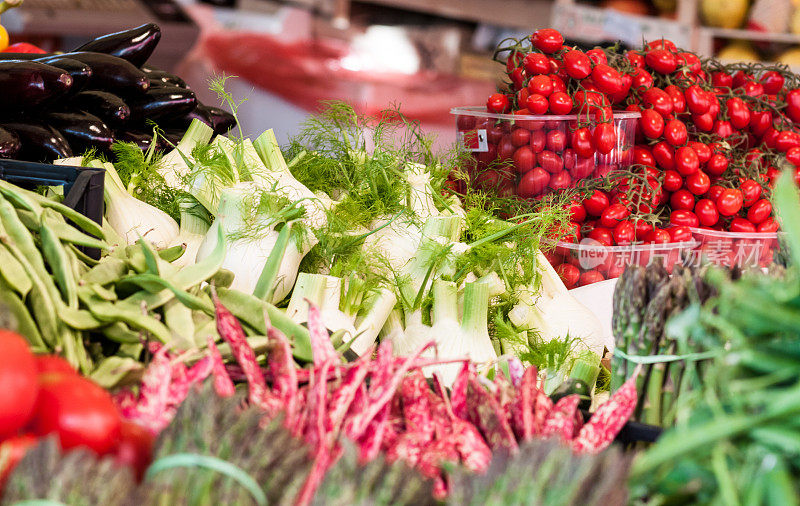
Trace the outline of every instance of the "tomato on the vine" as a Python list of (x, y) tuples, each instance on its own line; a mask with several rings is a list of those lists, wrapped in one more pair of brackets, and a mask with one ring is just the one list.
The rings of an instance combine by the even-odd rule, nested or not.
[(587, 237), (596, 241), (604, 246), (613, 246), (614, 244), (613, 233), (611, 229), (604, 227), (596, 227), (587, 234)]
[(532, 114), (537, 115), (542, 115), (546, 113), (550, 105), (548, 100), (545, 96), (535, 93), (528, 96), (525, 103), (526, 107)]
[(550, 63), (548, 58), (543, 53), (527, 53), (522, 61), (522, 64), (527, 74), (531, 76), (550, 73)]
[(563, 92), (553, 92), (549, 98), (549, 109), (551, 113), (558, 115), (563, 115), (568, 114), (572, 110), (573, 104), (572, 100), (568, 94)]
[(765, 199), (760, 199), (752, 204), (747, 213), (747, 218), (752, 224), (757, 225), (766, 220), (772, 214), (772, 206), (769, 200)]
[(652, 109), (646, 109), (641, 112), (640, 124), (643, 134), (648, 138), (653, 139), (657, 139), (663, 134), (665, 125), (663, 117), (659, 113)]
[(646, 43), (645, 48), (649, 50), (658, 49), (663, 49), (674, 52), (677, 49), (675, 43), (668, 39), (661, 38)]
[(640, 52), (628, 50), (625, 54), (626, 59), (635, 67), (645, 69), (645, 58)]
[(565, 53), (563, 57), (565, 70), (568, 76), (574, 79), (583, 79), (589, 76), (592, 70), (592, 64), (590, 58), (582, 50), (574, 49)]
[(549, 75), (535, 75), (529, 80), (527, 88), (530, 94), (539, 94), (547, 98), (553, 91), (553, 82)]
[(680, 189), (683, 185), (683, 179), (677, 171), (669, 169), (664, 171), (663, 181), (662, 185), (663, 189), (670, 192), (674, 192)]
[(579, 268), (569, 263), (562, 263), (555, 268), (556, 272), (559, 276), (567, 289), (575, 288), (577, 285), (581, 274)]
[(757, 228), (757, 232), (762, 233), (773, 233), (778, 231), (779, 227), (777, 222), (774, 218), (770, 217), (765, 220), (759, 224)]
[(607, 195), (603, 192), (599, 190), (594, 190), (596, 191), (583, 202), (584, 207), (589, 215), (597, 217), (601, 216), (602, 212), (609, 206), (609, 200)]
[(594, 154), (595, 150), (593, 136), (589, 129), (585, 127), (581, 127), (572, 132), (571, 146), (579, 157), (588, 158)]
[(636, 219), (634, 224), (635, 228), (635, 236), (637, 241), (644, 241), (648, 235), (655, 229), (654, 225), (642, 219)]
[(514, 162), (514, 165), (519, 173), (523, 174), (533, 169), (536, 158), (533, 152), (529, 146), (522, 146), (515, 151), (512, 158)]
[(607, 56), (604, 51), (600, 48), (594, 48), (587, 51), (586, 54), (594, 64), (608, 64)]
[(675, 226), (668, 229), (669, 235), (670, 233), (671, 242), (676, 243), (684, 242), (688, 242), (692, 241), (693, 237), (691, 230), (688, 226), (682, 225), (684, 226)]
[(698, 115), (702, 115), (708, 112), (711, 107), (711, 101), (712, 99), (708, 93), (699, 86), (695, 84), (696, 85), (689, 86), (684, 93), (688, 110), (693, 114)]
[(558, 153), (564, 151), (566, 147), (567, 137), (563, 131), (559, 130), (549, 130), (546, 135), (546, 146), (548, 150)]
[(490, 96), (487, 102), (487, 108), (488, 112), (495, 113), (499, 114), (508, 112), (510, 109), (510, 104), (508, 98), (503, 94), (499, 93), (495, 93)]
[(635, 164), (649, 166), (655, 166), (655, 160), (650, 149), (646, 146), (638, 145), (633, 146), (633, 163)]
[(534, 153), (540, 153), (545, 149), (546, 145), (546, 134), (542, 129), (537, 131), (532, 131), (531, 133), (530, 146)]
[(737, 216), (732, 219), (728, 228), (730, 232), (745, 233), (756, 233), (757, 229), (755, 225), (746, 219)]
[(533, 46), (545, 53), (550, 54), (558, 52), (562, 48), (564, 41), (562, 34), (557, 30), (550, 28), (545, 28), (543, 29), (538, 29), (532, 34), (531, 39)]
[(626, 220), (619, 222), (613, 229), (612, 233), (614, 240), (617, 245), (625, 245), (630, 244), (635, 241), (635, 227), (630, 221)]
[(664, 90), (654, 87), (649, 89), (642, 94), (642, 100), (644, 104), (651, 107), (663, 117), (666, 118), (673, 112), (673, 103), (671, 98)]
[(707, 163), (705, 168), (707, 173), (713, 176), (719, 176), (723, 174), (727, 169), (729, 164), (729, 159), (724, 155), (720, 153), (715, 153), (717, 154), (713, 154)]
[(669, 50), (657, 48), (648, 50), (645, 56), (646, 65), (653, 70), (663, 75), (670, 74), (676, 70), (678, 65), (678, 62), (675, 54)]
[(732, 126), (737, 129), (744, 129), (749, 125), (751, 118), (751, 111), (745, 102), (740, 97), (734, 97), (726, 100), (727, 113)]
[(755, 135), (760, 137), (764, 135), (768, 129), (772, 126), (773, 120), (771, 111), (752, 111), (749, 126), (750, 131)]
[(570, 218), (572, 222), (583, 223), (585, 220), (587, 215), (586, 211), (584, 207), (580, 202), (576, 201), (572, 201), (569, 206)]
[(800, 89), (793, 89), (786, 94), (785, 100), (787, 104), (786, 112), (790, 119), (794, 122), (800, 122)]
[(696, 203), (694, 211), (699, 221), (700, 225), (708, 227), (714, 226), (719, 220), (719, 214), (715, 204), (712, 200), (705, 198), (700, 200)]
[(570, 177), (569, 172), (565, 170), (562, 170), (552, 175), (548, 184), (549, 187), (554, 190), (562, 190), (570, 187), (572, 182), (572, 178)]
[(12, 435), (27, 424), (33, 414), (38, 390), (37, 369), (35, 360), (26, 340), (18, 334), (9, 330), (0, 330), (0, 354), (4, 363), (0, 368), (0, 441), (5, 436)]
[(783, 75), (776, 71), (767, 71), (762, 74), (759, 81), (763, 87), (765, 93), (771, 95), (776, 94), (783, 88), (785, 81)]
[(591, 75), (592, 80), (599, 90), (604, 93), (613, 95), (619, 92), (623, 85), (621, 77), (617, 70), (603, 63), (599, 63), (593, 69)]
[(763, 86), (759, 83), (754, 81), (749, 81), (744, 84), (742, 88), (746, 96), (753, 97), (758, 97), (764, 95), (764, 90)]
[(654, 157), (658, 167), (667, 170), (673, 169), (675, 166), (675, 152), (672, 146), (670, 146), (666, 141), (662, 141), (653, 146), (652, 151), (653, 157)]
[(686, 102), (684, 94), (681, 89), (674, 85), (669, 85), (664, 88), (664, 90), (670, 97), (672, 101), (673, 107), (673, 111), (676, 113), (684, 113), (686, 110)]
[(600, 282), (605, 280), (605, 277), (598, 270), (592, 269), (581, 274), (579, 282), (579, 286), (584, 286), (595, 283)]
[(596, 125), (593, 134), (593, 143), (597, 151), (602, 154), (608, 154), (616, 147), (617, 141), (617, 136), (613, 123), (601, 123)]
[(668, 231), (661, 229), (655, 228), (645, 237), (645, 241), (649, 243), (658, 244), (667, 244), (671, 242), (671, 237)]
[(621, 221), (625, 219), (629, 216), (630, 212), (625, 206), (619, 203), (610, 204), (601, 214), (600, 219), (600, 225), (607, 228), (613, 228)]
[(716, 199), (717, 208), (721, 216), (732, 216), (738, 213), (742, 209), (743, 203), (743, 196), (741, 191), (736, 189), (724, 188)]
[(754, 180), (750, 179), (746, 179), (741, 183), (739, 187), (743, 195), (744, 206), (749, 207), (760, 198), (762, 191), (761, 185)]
[(686, 144), (688, 137), (688, 130), (685, 124), (680, 120), (676, 119), (672, 119), (665, 124), (664, 131), (664, 137), (667, 142), (676, 147)]
[(704, 132), (711, 132), (713, 129), (715, 121), (714, 116), (710, 113), (707, 113), (699, 115), (692, 114), (692, 121), (694, 125), (699, 131)]
[(693, 194), (699, 196), (704, 194), (709, 190), (711, 183), (709, 176), (704, 171), (699, 170), (686, 177), (686, 188)]
[(670, 199), (670, 204), (673, 209), (680, 210), (686, 210), (691, 211), (695, 205), (695, 197), (690, 191), (682, 188), (673, 193)]
[(711, 74), (712, 82), (713, 86), (718, 87), (727, 87), (729, 88), (733, 86), (733, 76), (723, 71), (716, 71)]
[(780, 132), (777, 136), (775, 140), (775, 148), (782, 153), (786, 153), (790, 149), (794, 147), (800, 147), (800, 135), (795, 132), (789, 130), (785, 130)]
[(716, 120), (711, 132), (715, 133), (719, 138), (726, 139), (734, 134), (733, 128), (730, 122), (725, 120)]
[(686, 176), (696, 173), (699, 169), (699, 159), (694, 149), (688, 146), (684, 146), (676, 149), (675, 154), (675, 168), (681, 175)]
[(517, 187), (517, 195), (522, 198), (531, 198), (539, 195), (543, 193), (547, 187), (550, 180), (550, 174), (540, 167), (534, 167), (533, 169), (522, 175)]
[(673, 210), (670, 216), (670, 224), (680, 226), (694, 227), (696, 228), (699, 224), (698, 218), (692, 211), (686, 210)]

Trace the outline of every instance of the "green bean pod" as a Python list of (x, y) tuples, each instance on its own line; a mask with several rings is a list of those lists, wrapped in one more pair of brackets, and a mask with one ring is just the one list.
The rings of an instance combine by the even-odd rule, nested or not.
[(32, 287), (31, 277), (27, 274), (22, 265), (10, 251), (4, 246), (0, 244), (0, 277), (8, 284), (8, 289), (13, 290), (23, 298), (28, 294)]
[(60, 289), (68, 307), (77, 309), (78, 305), (77, 284), (68, 258), (64, 248), (58, 238), (49, 226), (42, 223), (40, 230), (40, 237), (42, 245), (42, 251), (55, 279), (56, 283)]
[(7, 311), (14, 319), (15, 327), (10, 327), (26, 338), (34, 353), (44, 353), (50, 351), (42, 338), (38, 328), (23, 300), (0, 278), (0, 306)]

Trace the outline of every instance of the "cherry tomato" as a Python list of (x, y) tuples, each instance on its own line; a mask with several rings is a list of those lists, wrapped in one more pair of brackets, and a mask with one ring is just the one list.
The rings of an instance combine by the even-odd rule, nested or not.
[(591, 76), (593, 82), (601, 92), (612, 95), (618, 93), (623, 87), (621, 76), (617, 70), (603, 63), (599, 63), (593, 68)]
[(662, 141), (653, 146), (652, 153), (656, 161), (658, 167), (667, 170), (673, 169), (675, 165), (675, 151), (666, 141)]
[(571, 220), (572, 222), (583, 223), (585, 220), (587, 215), (586, 211), (584, 207), (580, 202), (576, 201), (571, 201), (569, 208)]
[(613, 234), (612, 230), (608, 228), (604, 227), (596, 227), (587, 234), (587, 237), (596, 241), (604, 246), (614, 246)]
[(645, 61), (647, 66), (654, 71), (665, 75), (670, 74), (676, 70), (678, 65), (678, 62), (675, 54), (668, 50), (658, 48), (660, 49), (650, 49), (645, 55)]
[(694, 141), (690, 141), (688, 145), (695, 151), (698, 156), (699, 161), (701, 165), (705, 164), (709, 161), (713, 154), (713, 153), (709, 145), (701, 142)]
[(767, 71), (762, 74), (759, 80), (766, 94), (772, 95), (776, 94), (783, 88), (785, 81), (784, 77), (778, 71)]
[(516, 91), (522, 90), (524, 88), (525, 74), (524, 70), (521, 68), (514, 68), (509, 75), (513, 85), (513, 89)]
[(667, 142), (676, 147), (686, 144), (688, 137), (688, 131), (686, 125), (681, 121), (677, 119), (672, 119), (665, 124), (664, 131), (664, 137)]
[(116, 408), (108, 392), (89, 380), (80, 376), (49, 373), (40, 377), (40, 390), (37, 398), (33, 425), (36, 435), (57, 434), (63, 450), (79, 447), (87, 447), (101, 456), (111, 452), (119, 439), (121, 420)]
[(800, 122), (800, 89), (793, 89), (787, 93), (785, 98), (787, 105), (786, 112), (790, 119), (795, 123)]
[(2, 366), (0, 366), (0, 441), (5, 436), (13, 434), (26, 425), (33, 415), (38, 389), (37, 372), (35, 359), (29, 348), (27, 341), (17, 333), (7, 330), (0, 330), (0, 357), (2, 357)]
[(548, 99), (544, 96), (537, 93), (529, 95), (526, 100), (525, 104), (527, 109), (534, 115), (541, 115), (546, 113), (550, 105)]
[(547, 98), (553, 91), (553, 82), (549, 75), (536, 75), (530, 78), (527, 88), (530, 94), (539, 94)]
[(499, 93), (495, 93), (488, 98), (487, 104), (487, 108), (488, 112), (495, 113), (499, 114), (508, 112), (510, 109), (510, 104), (508, 98), (503, 94)]
[(639, 92), (642, 92), (649, 89), (653, 87), (654, 81), (652, 75), (644, 69), (636, 68), (632, 77), (631, 88)]
[(635, 227), (629, 220), (625, 220), (619, 222), (614, 228), (612, 233), (614, 240), (617, 245), (628, 245), (635, 241)]
[(563, 55), (565, 70), (568, 76), (574, 79), (583, 79), (589, 76), (592, 70), (590, 58), (581, 50), (574, 49), (567, 52)]
[(558, 52), (563, 46), (564, 39), (560, 32), (551, 28), (538, 29), (532, 34), (531, 39), (533, 46), (545, 53), (550, 54)]
[(735, 133), (730, 122), (725, 120), (716, 120), (711, 131), (722, 139), (726, 139)]
[(700, 200), (696, 203), (694, 211), (701, 226), (708, 227), (714, 226), (719, 221), (719, 215), (715, 203), (711, 200), (706, 198)]
[(616, 147), (617, 141), (616, 132), (612, 123), (601, 123), (596, 125), (593, 134), (593, 143), (599, 153), (604, 154), (608, 154)]
[(582, 127), (577, 129), (572, 133), (571, 146), (575, 152), (579, 157), (586, 158), (593, 156), (595, 151), (592, 134), (587, 127)]
[(729, 165), (729, 161), (727, 157), (722, 154), (718, 153), (713, 155), (709, 160), (706, 165), (706, 172), (712, 176), (720, 176), (725, 173)]
[(150, 431), (139, 425), (133, 422), (125, 420), (121, 422), (119, 442), (114, 450), (114, 460), (117, 465), (122, 466), (128, 466), (133, 469), (136, 479), (141, 481), (147, 468), (152, 460), (155, 437)]
[(711, 107), (711, 101), (712, 99), (708, 93), (699, 86), (695, 84), (696, 85), (689, 86), (684, 93), (688, 110), (693, 114), (698, 115), (702, 115), (708, 112)]
[(28, 434), (23, 434), (6, 439), (0, 443), (0, 492), (2, 492), (6, 481), (11, 473), (19, 462), (24, 457), (28, 450), (36, 445), (38, 440), (35, 436)]
[(777, 221), (770, 217), (758, 225), (757, 232), (762, 233), (773, 233), (778, 231), (779, 227)]
[(600, 217), (602, 213), (609, 205), (609, 200), (606, 194), (599, 190), (595, 190), (595, 192), (585, 200), (583, 204), (586, 211), (590, 216)]
[(725, 72), (721, 71), (716, 71), (711, 74), (713, 86), (718, 87), (727, 87), (729, 88), (733, 86), (733, 76)]
[(665, 49), (671, 51), (676, 51), (676, 45), (671, 40), (662, 38), (647, 42), (645, 48), (649, 50), (656, 49)]
[(553, 92), (562, 92), (567, 93), (567, 88), (564, 82), (560, 76), (551, 74), (550, 77), (553, 87)]
[(516, 169), (520, 174), (524, 174), (534, 168), (536, 158), (529, 146), (523, 146), (514, 151), (513, 159)]
[(663, 189), (670, 192), (674, 192), (680, 189), (683, 185), (683, 179), (677, 171), (673, 170), (666, 170), (664, 173), (664, 177), (662, 185)]
[(741, 191), (736, 189), (725, 188), (716, 199), (716, 203), (718, 211), (722, 216), (732, 216), (738, 213), (741, 209), (743, 205), (743, 196)]
[(504, 135), (497, 147), (497, 155), (499, 159), (505, 160), (512, 159), (513, 155), (517, 149), (512, 142), (510, 135)]
[(724, 189), (724, 187), (717, 185), (712, 185), (709, 190), (705, 196), (705, 197), (710, 199), (716, 203), (716, 200), (721, 194)]
[(645, 58), (640, 52), (628, 50), (625, 54), (626, 59), (635, 67), (645, 69)]
[(569, 188), (572, 182), (572, 179), (569, 174), (567, 170), (562, 170), (552, 175), (549, 181), (548, 185), (551, 189), (556, 190), (560, 190), (564, 189)]
[(77, 372), (66, 360), (59, 356), (55, 355), (36, 355), (35, 360), (37, 372), (39, 375), (51, 372), (56, 372), (66, 374), (77, 374)]
[(586, 158), (578, 157), (575, 161), (574, 167), (570, 169), (570, 173), (572, 177), (576, 180), (583, 179), (590, 176), (595, 170), (595, 165), (593, 157)]
[(546, 135), (546, 146), (548, 150), (558, 153), (564, 151), (566, 147), (567, 137), (563, 131), (559, 130), (549, 130)]
[(637, 219), (639, 220), (635, 220), (635, 236), (638, 241), (644, 241), (648, 235), (655, 229), (654, 225), (645, 221), (646, 220)]
[(646, 109), (641, 112), (640, 124), (642, 129), (642, 133), (648, 138), (653, 139), (657, 139), (663, 134), (665, 125), (663, 117), (659, 113), (652, 109)]
[(694, 208), (695, 204), (695, 199), (693, 194), (687, 190), (682, 188), (672, 194), (670, 198), (670, 204), (673, 209), (684, 210), (690, 211)]
[(772, 212), (772, 207), (770, 201), (766, 199), (758, 199), (750, 208), (747, 213), (747, 218), (753, 225), (758, 225), (767, 219)]
[(738, 217), (734, 217), (731, 221), (728, 228), (730, 232), (747, 233), (756, 233), (757, 231), (756, 226), (752, 223), (744, 218)]
[(654, 167), (656, 163), (655, 159), (650, 149), (647, 146), (637, 145), (633, 149), (633, 163), (635, 164), (649, 166)]
[(682, 52), (677, 55), (679, 63), (679, 65), (688, 66), (690, 71), (696, 74), (700, 74), (702, 71), (702, 65), (699, 57), (695, 54), (686, 52)]
[(673, 111), (676, 113), (684, 113), (686, 110), (686, 102), (685, 98), (684, 93), (681, 89), (674, 85), (669, 85), (664, 88), (664, 90), (670, 97), (672, 101), (673, 107)]
[(790, 149), (794, 147), (800, 147), (800, 135), (792, 131), (786, 130), (780, 132), (777, 136), (775, 142), (775, 148), (782, 153), (786, 153)]
[(586, 52), (587, 55), (590, 59), (595, 65), (600, 64), (608, 64), (606, 53), (600, 48), (594, 48)]
[(7, 46), (2, 52), (17, 53), (40, 54), (46, 54), (46, 51), (32, 44), (25, 42), (19, 42)]
[(762, 191), (762, 186), (755, 181), (751, 179), (747, 179), (742, 182), (740, 186), (740, 190), (742, 191), (744, 202), (744, 207), (750, 207), (754, 203), (760, 198)]
[(683, 176), (687, 176), (696, 173), (699, 169), (699, 159), (694, 149), (688, 146), (684, 146), (676, 149), (675, 154), (675, 169)]
[(693, 194), (699, 196), (704, 194), (709, 190), (711, 183), (709, 176), (704, 171), (699, 170), (686, 177), (686, 188)]
[(787, 161), (796, 167), (800, 167), (800, 147), (793, 147), (786, 151), (786, 157)]
[(619, 203), (609, 204), (609, 206), (601, 212), (600, 221), (601, 226), (608, 228), (613, 228), (621, 221), (627, 218), (631, 212), (623, 205)]
[(576, 266), (566, 263), (562, 263), (555, 268), (556, 272), (559, 276), (567, 289), (571, 289), (577, 286), (580, 276), (580, 270)]
[(711, 132), (713, 129), (715, 121), (714, 116), (710, 113), (706, 113), (701, 115), (692, 115), (692, 121), (695, 126), (699, 131), (704, 132)]
[(552, 114), (559, 115), (564, 115), (569, 113), (572, 109), (573, 105), (572, 100), (567, 93), (561, 92), (553, 92), (549, 98), (549, 109)]
[(540, 153), (545, 149), (546, 145), (546, 133), (542, 130), (540, 130), (531, 132), (530, 147), (534, 153)]
[(550, 73), (550, 63), (548, 58), (544, 54), (536, 53), (528, 53), (521, 62), (527, 74), (531, 76)]
[(769, 111), (752, 111), (749, 128), (753, 134), (760, 137), (764, 135), (768, 129), (772, 126), (773, 120), (772, 113)]
[(666, 118), (673, 112), (673, 105), (672, 100), (668, 94), (663, 90), (659, 88), (654, 87), (649, 89), (642, 94), (642, 100), (645, 105), (651, 107), (663, 117)]
[(673, 210), (670, 216), (670, 224), (672, 225), (692, 227), (698, 227), (699, 221), (697, 217), (693, 212), (686, 210)]
[(745, 102), (739, 97), (728, 98), (726, 102), (727, 113), (731, 124), (735, 129), (744, 129), (749, 125), (751, 118), (751, 111)]
[(684, 242), (688, 242), (692, 241), (693, 237), (691, 230), (688, 226), (674, 226), (676, 227), (671, 227), (668, 231), (670, 235), (671, 242), (675, 243)]
[(671, 239), (669, 232), (663, 229), (656, 228), (651, 231), (645, 238), (645, 242), (657, 244), (666, 244), (670, 243)]
[(584, 286), (606, 280), (603, 274), (598, 271), (593, 269), (582, 273), (579, 282), (579, 286)]
[(557, 154), (551, 151), (545, 150), (538, 154), (537, 157), (538, 165), (550, 173), (554, 174), (561, 171), (564, 167), (563, 159)]
[(742, 88), (746, 96), (753, 97), (758, 97), (764, 95), (764, 90), (763, 86), (759, 83), (753, 81), (749, 81), (744, 84)]
[(523, 174), (518, 184), (517, 191), (517, 195), (523, 198), (530, 198), (535, 197), (543, 193), (547, 187), (550, 179), (550, 174), (540, 167), (534, 167), (533, 169)]

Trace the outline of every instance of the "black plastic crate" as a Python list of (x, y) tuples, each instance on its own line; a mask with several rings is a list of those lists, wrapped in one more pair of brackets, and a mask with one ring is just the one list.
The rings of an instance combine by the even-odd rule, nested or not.
[[(101, 169), (72, 166), (47, 164), (14, 160), (6, 160), (0, 159), (0, 178), (23, 188), (33, 190), (41, 186), (64, 186), (64, 198), (63, 203), (96, 222), (102, 224), (104, 209), (104, 184), (105, 170)], [(99, 258), (100, 250), (87, 248), (82, 251), (94, 258)]]

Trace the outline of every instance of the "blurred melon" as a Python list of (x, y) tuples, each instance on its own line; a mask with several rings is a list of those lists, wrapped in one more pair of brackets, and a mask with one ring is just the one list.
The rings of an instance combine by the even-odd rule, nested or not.
[(607, 0), (602, 3), (602, 7), (629, 14), (638, 15), (647, 15), (650, 13), (650, 9), (648, 5), (642, 1), (638, 0)]
[(800, 67), (800, 47), (796, 47), (788, 50), (778, 56), (777, 62), (795, 67)]
[(749, 0), (702, 0), (700, 6), (701, 14), (704, 21), (707, 26), (732, 29), (741, 27), (744, 23), (749, 6)]
[(792, 14), (790, 21), (790, 29), (791, 33), (800, 34), (800, 8), (796, 7)]
[(716, 56), (719, 60), (737, 62), (758, 62), (762, 60), (753, 47), (749, 42), (741, 41), (734, 41), (723, 48), (718, 52)]

